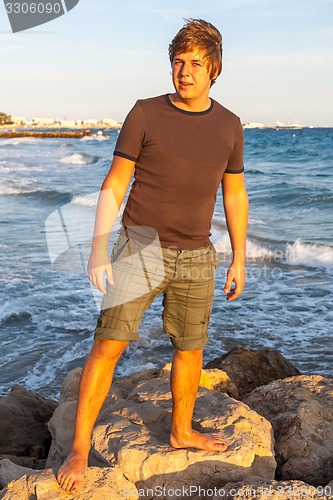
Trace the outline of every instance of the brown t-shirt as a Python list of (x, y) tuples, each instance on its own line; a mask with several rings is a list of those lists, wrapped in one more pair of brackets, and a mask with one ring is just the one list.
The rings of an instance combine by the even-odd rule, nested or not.
[(127, 116), (119, 135), (114, 154), (136, 162), (133, 182), (123, 216), (123, 226), (149, 226), (157, 231), (162, 247), (175, 247), (181, 249), (194, 249), (208, 244), (212, 219), (217, 192), (225, 172), (237, 174), (243, 172), (243, 152), (244, 138), (242, 124), (237, 116), (212, 99), (210, 108), (202, 112), (189, 112), (176, 107), (170, 100), (168, 94), (138, 101)]

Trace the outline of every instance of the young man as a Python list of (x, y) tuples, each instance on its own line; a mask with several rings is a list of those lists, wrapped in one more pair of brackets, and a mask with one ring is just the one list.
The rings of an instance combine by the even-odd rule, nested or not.
[[(128, 343), (138, 339), (137, 330), (144, 312), (160, 292), (164, 295), (163, 326), (175, 348), (171, 374), (171, 388), (173, 404), (170, 444), (176, 448), (194, 448), (211, 451), (224, 451), (227, 443), (217, 434), (202, 434), (192, 429), (192, 417), (202, 366), (202, 352), (208, 341), (207, 331), (214, 293), (214, 274), (218, 261), (216, 252), (209, 240), (211, 222), (218, 188), (222, 186), (225, 213), (233, 254), (224, 289), (228, 301), (236, 299), (241, 293), (245, 283), (245, 248), (248, 212), (248, 202), (243, 173), (243, 130), (239, 118), (209, 97), (210, 88), (222, 70), (222, 39), (218, 30), (206, 21), (192, 19), (178, 32), (169, 47), (175, 93), (138, 101), (126, 118), (116, 145), (112, 166), (103, 183), (97, 208), (95, 229), (88, 269), (89, 280), (105, 294), (96, 329), (94, 345), (83, 370), (80, 385), (74, 439), (69, 456), (59, 471), (57, 478), (63, 489), (75, 493), (79, 488), (86, 470), (92, 430), (102, 405), (110, 389), (115, 365)], [(149, 228), (159, 237), (164, 268), (157, 285), (137, 297), (112, 302), (115, 288), (110, 260), (108, 254), (108, 242), (110, 231), (134, 171), (134, 179), (122, 219), (123, 228), (116, 249), (116, 257), (133, 254), (139, 255), (144, 248), (153, 248), (152, 240), (138, 228)], [(134, 274), (130, 281), (135, 290), (139, 279)], [(107, 291), (104, 286), (103, 279), (105, 272), (108, 280)]]

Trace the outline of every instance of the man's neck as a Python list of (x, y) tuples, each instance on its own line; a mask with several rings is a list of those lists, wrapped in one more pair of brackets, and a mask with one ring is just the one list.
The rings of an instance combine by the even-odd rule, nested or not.
[(176, 93), (169, 95), (171, 102), (177, 107), (184, 110), (192, 112), (201, 112), (205, 111), (209, 109), (211, 105), (211, 100), (208, 95), (206, 98), (194, 101), (190, 99), (187, 100), (183, 99)]

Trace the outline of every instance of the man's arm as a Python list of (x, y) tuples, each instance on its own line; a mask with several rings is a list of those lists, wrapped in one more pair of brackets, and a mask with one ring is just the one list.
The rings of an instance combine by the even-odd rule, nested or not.
[[(225, 285), (224, 292), (227, 296), (228, 301), (234, 300), (241, 294), (245, 284), (246, 239), (248, 216), (248, 198), (245, 184), (244, 173), (235, 174), (225, 173), (223, 177), (222, 184), (223, 200), (227, 226), (233, 253), (233, 260), (229, 268)], [(233, 282), (235, 287), (231, 288)]]
[(96, 211), (94, 234), (92, 242), (92, 248), (88, 264), (87, 271), (88, 277), (92, 284), (102, 292), (106, 294), (103, 277), (106, 272), (108, 282), (113, 285), (112, 269), (108, 252), (108, 242), (111, 230), (119, 211), (119, 209), (124, 198), (135, 167), (135, 162), (115, 155), (111, 167), (103, 182), (99, 196)]

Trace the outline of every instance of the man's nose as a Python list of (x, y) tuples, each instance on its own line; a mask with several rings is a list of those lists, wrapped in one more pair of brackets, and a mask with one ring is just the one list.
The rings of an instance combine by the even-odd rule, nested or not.
[(181, 75), (184, 76), (188, 76), (189, 74), (189, 65), (187, 63), (183, 63), (181, 67)]

